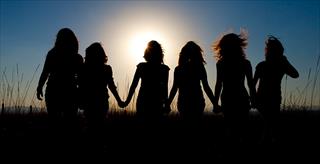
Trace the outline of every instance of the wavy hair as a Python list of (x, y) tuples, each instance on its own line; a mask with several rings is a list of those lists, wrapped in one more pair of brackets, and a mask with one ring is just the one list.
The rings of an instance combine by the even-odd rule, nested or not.
[(86, 49), (85, 64), (92, 65), (102, 65), (106, 64), (108, 59), (106, 54), (101, 44), (97, 42), (96, 42), (92, 44), (87, 48)]
[(248, 43), (247, 42), (247, 33), (246, 33), (242, 31), (240, 34), (241, 35), (238, 35), (234, 33), (230, 33), (223, 36), (222, 37), (222, 38), (215, 41), (212, 47), (215, 54), (216, 59), (219, 60), (231, 58), (237, 58), (241, 59), (246, 58), (246, 55), (244, 51)]
[(199, 64), (204, 64), (206, 63), (203, 57), (203, 51), (199, 45), (192, 41), (188, 41), (185, 46), (181, 49), (178, 62), (179, 65), (182, 65), (188, 62), (191, 62)]
[(162, 64), (163, 63), (163, 59), (164, 55), (162, 47), (157, 41), (153, 40), (151, 40), (148, 44), (146, 49), (145, 50), (143, 58), (144, 56), (144, 58), (147, 62), (158, 63)]
[(284, 52), (284, 48), (282, 44), (279, 40), (279, 39), (271, 35), (270, 34), (265, 42), (265, 56), (266, 60), (272, 60), (282, 57)]

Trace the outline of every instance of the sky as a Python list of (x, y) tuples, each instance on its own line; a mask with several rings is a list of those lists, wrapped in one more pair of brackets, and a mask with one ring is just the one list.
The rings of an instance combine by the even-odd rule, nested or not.
[(79, 53), (84, 57), (86, 48), (94, 42), (101, 42), (109, 58), (108, 64), (112, 66), (115, 83), (117, 84), (121, 97), (125, 98), (137, 64), (144, 61), (143, 56), (144, 49), (149, 40), (158, 40), (165, 52), (164, 62), (170, 67), (169, 82), (169, 90), (172, 85), (174, 68), (177, 64), (179, 53), (184, 44), (192, 40), (201, 46), (204, 52), (209, 83), (213, 91), (216, 78), (216, 62), (212, 49), (212, 43), (224, 34), (231, 32), (238, 33), (242, 30), (246, 30), (249, 34), (247, 47), (245, 51), (254, 71), (257, 64), (264, 60), (264, 43), (267, 35), (273, 35), (279, 38), (285, 49), (285, 54), (292, 65), (301, 73), (299, 79), (284, 78), (282, 84), (283, 102), (288, 105), (320, 106), (320, 79), (319, 75), (320, 39), (320, 1), (312, 0), (293, 0), (288, 1), (272, 0), (240, 0), (186, 1), (180, 0), (138, 1), (76, 0), (57, 1), (49, 0), (26, 0), (22, 1), (12, 0), (0, 0), (0, 93), (1, 101), (7, 101), (9, 93), (8, 86), (18, 94), (13, 98), (27, 106), (40, 104), (35, 98), (35, 90), (47, 52), (53, 47), (57, 33), (61, 28), (68, 27), (74, 31), (79, 41)]

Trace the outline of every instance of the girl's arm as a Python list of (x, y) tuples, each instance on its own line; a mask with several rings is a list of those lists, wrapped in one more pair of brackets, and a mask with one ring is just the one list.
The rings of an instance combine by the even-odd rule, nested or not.
[(128, 96), (125, 102), (125, 106), (127, 106), (130, 102), (137, 86), (140, 78), (140, 72), (139, 74), (140, 70), (140, 69), (141, 68), (137, 67), (136, 72), (135, 72), (133, 80), (129, 90)]
[(216, 64), (217, 74), (215, 87), (215, 91), (214, 93), (215, 97), (214, 104), (218, 104), (218, 101), (221, 93), (222, 87), (222, 74), (221, 69), (219, 64), (218, 63)]
[(174, 75), (173, 86), (172, 86), (169, 96), (168, 100), (166, 105), (169, 107), (173, 100), (178, 90), (178, 83), (177, 85), (178, 81), (178, 74), (176, 69), (175, 68)]
[(49, 75), (49, 67), (50, 63), (49, 65), (50, 60), (49, 62), (50, 59), (48, 58), (48, 54), (45, 60), (44, 66), (41, 74), (40, 77), (37, 88), (37, 96), (38, 100), (42, 100), (43, 98), (43, 93), (42, 89)]
[(205, 92), (209, 98), (211, 102), (214, 106), (215, 108), (218, 105), (215, 100), (215, 98), (211, 88), (208, 83), (207, 76), (207, 74), (205, 69), (203, 66), (202, 81), (201, 79), (203, 87), (203, 88)]
[(114, 96), (120, 107), (124, 107), (124, 103), (121, 99), (118, 93), (117, 88), (115, 84), (113, 78), (113, 74), (111, 66), (110, 68), (109, 66), (110, 70), (110, 74), (111, 76), (108, 83), (108, 87)]
[(254, 83), (255, 84), (252, 74), (252, 67), (250, 62), (248, 61), (246, 68), (246, 72), (247, 84), (249, 88), (251, 103), (252, 106), (255, 106), (255, 98), (256, 92), (255, 87)]
[(285, 69), (285, 73), (289, 75), (289, 76), (293, 78), (297, 78), (299, 77), (299, 73), (298, 72), (290, 63), (284, 55), (283, 59), (286, 67)]
[(165, 94), (164, 104), (165, 112), (165, 113), (169, 113), (171, 110), (170, 105), (167, 105), (168, 97), (168, 82), (169, 72), (169, 68), (168, 71), (166, 73), (164, 83), (165, 81), (165, 89), (164, 87), (165, 91), (164, 95)]
[(253, 79), (253, 83), (254, 87), (256, 87), (259, 79), (260, 77), (260, 71), (259, 64), (258, 64), (255, 71)]
[(165, 98), (167, 101), (168, 97), (168, 81), (169, 75), (169, 71), (166, 72), (164, 83), (165, 81)]

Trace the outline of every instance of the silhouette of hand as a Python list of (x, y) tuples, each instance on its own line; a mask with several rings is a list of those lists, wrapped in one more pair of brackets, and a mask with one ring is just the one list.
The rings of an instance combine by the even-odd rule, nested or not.
[(171, 112), (171, 108), (170, 105), (166, 104), (164, 108), (164, 114), (169, 114)]
[(213, 110), (211, 110), (215, 113), (219, 113), (222, 112), (221, 106), (219, 105), (214, 105)]
[(251, 103), (251, 107), (252, 109), (256, 109), (257, 107), (256, 103)]
[(125, 102), (121, 101), (119, 101), (118, 104), (120, 108), (125, 108), (127, 105), (126, 106)]
[(254, 98), (251, 98), (251, 108), (257, 109), (255, 108), (257, 108), (257, 104)]
[(43, 100), (43, 94), (42, 89), (37, 89), (37, 99), (39, 100)]
[(128, 107), (129, 102), (126, 100), (124, 103), (125, 108), (127, 105)]

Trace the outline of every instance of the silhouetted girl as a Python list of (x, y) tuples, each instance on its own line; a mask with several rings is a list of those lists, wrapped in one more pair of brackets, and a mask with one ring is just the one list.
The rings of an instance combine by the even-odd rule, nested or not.
[(73, 124), (76, 118), (78, 107), (77, 103), (78, 81), (77, 77), (83, 62), (82, 56), (78, 54), (78, 41), (73, 31), (68, 28), (63, 28), (58, 32), (55, 43), (54, 47), (49, 51), (46, 57), (43, 69), (40, 77), (37, 89), (37, 99), (42, 100), (43, 95), (42, 88), (47, 80), (47, 83), (45, 95), (45, 99), (47, 108), (48, 115), (51, 122), (55, 124), (60, 123), (61, 119), (69, 125)]
[(129, 103), (134, 93), (140, 79), (141, 79), (141, 84), (139, 92), (137, 99), (136, 107), (137, 115), (144, 117), (157, 117), (161, 116), (164, 112), (165, 103), (167, 99), (168, 95), (168, 81), (169, 67), (163, 63), (163, 59), (164, 55), (161, 45), (156, 41), (153, 40), (148, 43), (144, 53), (144, 59), (147, 61), (138, 64), (134, 76), (129, 92), (127, 99), (125, 102), (126, 106)]
[(80, 75), (80, 87), (82, 94), (82, 104), (84, 109), (85, 115), (88, 119), (89, 127), (96, 128), (102, 126), (107, 113), (109, 108), (108, 97), (109, 99), (108, 88), (109, 88), (111, 92), (114, 96), (118, 103), (118, 104), (122, 105), (123, 103), (118, 94), (116, 86), (113, 80), (113, 74), (111, 66), (106, 64), (108, 59), (103, 48), (100, 43), (95, 42), (86, 49), (86, 53), (84, 66), (82, 71)]
[(299, 75), (296, 69), (291, 65), (283, 54), (284, 53), (284, 49), (281, 43), (277, 38), (273, 36), (269, 36), (265, 43), (265, 61), (260, 62), (256, 67), (256, 70), (254, 76), (254, 86), (259, 82), (257, 90), (257, 108), (263, 116), (265, 120), (266, 125), (265, 130), (266, 139), (270, 139), (277, 136), (273, 136), (272, 131), (276, 129), (279, 114), (280, 110), (281, 98), (281, 82), (284, 75), (286, 74), (293, 78), (298, 78)]
[[(236, 140), (241, 139), (245, 129), (245, 124), (248, 118), (249, 111), (251, 107), (250, 104), (250, 98), (253, 98), (255, 91), (253, 83), (251, 63), (246, 59), (246, 55), (244, 51), (247, 44), (247, 38), (244, 32), (239, 35), (231, 33), (224, 35), (220, 40), (217, 40), (213, 46), (214, 50), (216, 54), (217, 61), (216, 66), (217, 72), (217, 76), (215, 88), (216, 103), (218, 103), (219, 97), (221, 97), (221, 108), (225, 118), (228, 128), (232, 131), (229, 131), (233, 133), (231, 137), (235, 137)], [(250, 91), (250, 95), (248, 93), (245, 87), (245, 78), (246, 78), (248, 87)]]
[(206, 93), (213, 104), (214, 104), (214, 96), (212, 91), (208, 83), (207, 79), (207, 75), (205, 67), (204, 68), (205, 61), (203, 57), (203, 52), (199, 45), (190, 40), (181, 50), (179, 58), (178, 65), (175, 69), (174, 74), (174, 79), (172, 89), (171, 89), (168, 101), (168, 105), (170, 105), (176, 94), (178, 90), (179, 92), (177, 104), (178, 110), (182, 117), (187, 118), (199, 118), (202, 116), (205, 106), (205, 101), (201, 86), (201, 82), (203, 87), (203, 88)]

